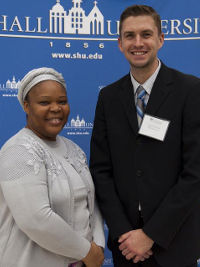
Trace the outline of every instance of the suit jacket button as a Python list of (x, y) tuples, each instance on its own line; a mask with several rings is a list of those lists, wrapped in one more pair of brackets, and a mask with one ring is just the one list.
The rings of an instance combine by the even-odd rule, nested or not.
[(137, 176), (140, 177), (142, 176), (143, 172), (142, 170), (137, 170), (136, 173)]

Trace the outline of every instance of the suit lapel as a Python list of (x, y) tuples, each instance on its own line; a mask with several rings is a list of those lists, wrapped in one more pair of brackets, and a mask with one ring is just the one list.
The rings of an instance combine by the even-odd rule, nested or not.
[[(146, 113), (150, 115), (156, 116), (156, 113), (170, 92), (172, 87), (170, 85), (172, 82), (171, 72), (169, 68), (167, 68), (162, 62), (162, 65), (155, 82), (150, 95), (146, 110)], [(131, 127), (135, 133), (136, 134), (138, 134), (138, 123), (135, 104), (134, 93), (133, 86), (131, 81), (130, 74), (129, 74), (123, 79), (119, 92), (120, 101), (121, 101)]]
[(128, 74), (123, 81), (121, 85), (121, 87), (119, 91), (119, 96), (126, 113), (129, 122), (131, 127), (136, 134), (138, 133), (138, 124), (136, 112), (135, 103), (133, 86), (131, 81), (130, 74)]
[(162, 104), (163, 103), (170, 92), (172, 88), (170, 85), (172, 82), (171, 72), (163, 63), (157, 77), (151, 92), (149, 100), (146, 108), (146, 112), (147, 114), (156, 116), (156, 112), (158, 111)]

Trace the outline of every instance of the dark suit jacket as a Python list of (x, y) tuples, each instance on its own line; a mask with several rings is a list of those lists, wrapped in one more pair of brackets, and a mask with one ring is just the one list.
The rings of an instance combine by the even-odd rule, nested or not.
[(108, 246), (112, 248), (112, 242), (125, 232), (138, 228), (138, 204), (141, 203), (144, 226), (143, 231), (156, 242), (154, 254), (159, 264), (166, 267), (181, 266), (187, 266), (200, 257), (200, 79), (168, 68), (163, 63), (153, 87), (146, 110), (146, 114), (169, 120), (170, 124), (164, 142), (144, 136), (138, 134), (138, 126), (133, 89), (129, 74), (118, 81), (102, 89), (99, 95), (96, 111), (93, 132), (91, 142), (91, 153), (90, 166), (96, 189), (97, 199), (101, 210), (109, 229), (109, 242)]

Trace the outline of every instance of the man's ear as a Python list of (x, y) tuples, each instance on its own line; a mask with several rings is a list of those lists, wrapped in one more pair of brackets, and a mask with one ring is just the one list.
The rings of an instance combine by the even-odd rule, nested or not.
[(160, 42), (160, 46), (159, 49), (163, 46), (164, 42), (164, 33), (161, 33), (159, 37)]
[(118, 46), (121, 52), (123, 53), (122, 45), (122, 41), (120, 36), (118, 39)]

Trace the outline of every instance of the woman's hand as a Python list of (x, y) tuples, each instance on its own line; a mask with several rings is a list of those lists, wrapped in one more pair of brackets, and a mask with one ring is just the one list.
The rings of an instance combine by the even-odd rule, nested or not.
[(87, 266), (85, 267), (100, 267), (103, 263), (104, 258), (103, 249), (97, 245), (95, 244), (97, 243), (93, 242), (91, 243), (91, 247), (88, 253), (85, 258), (82, 259), (83, 263)]

